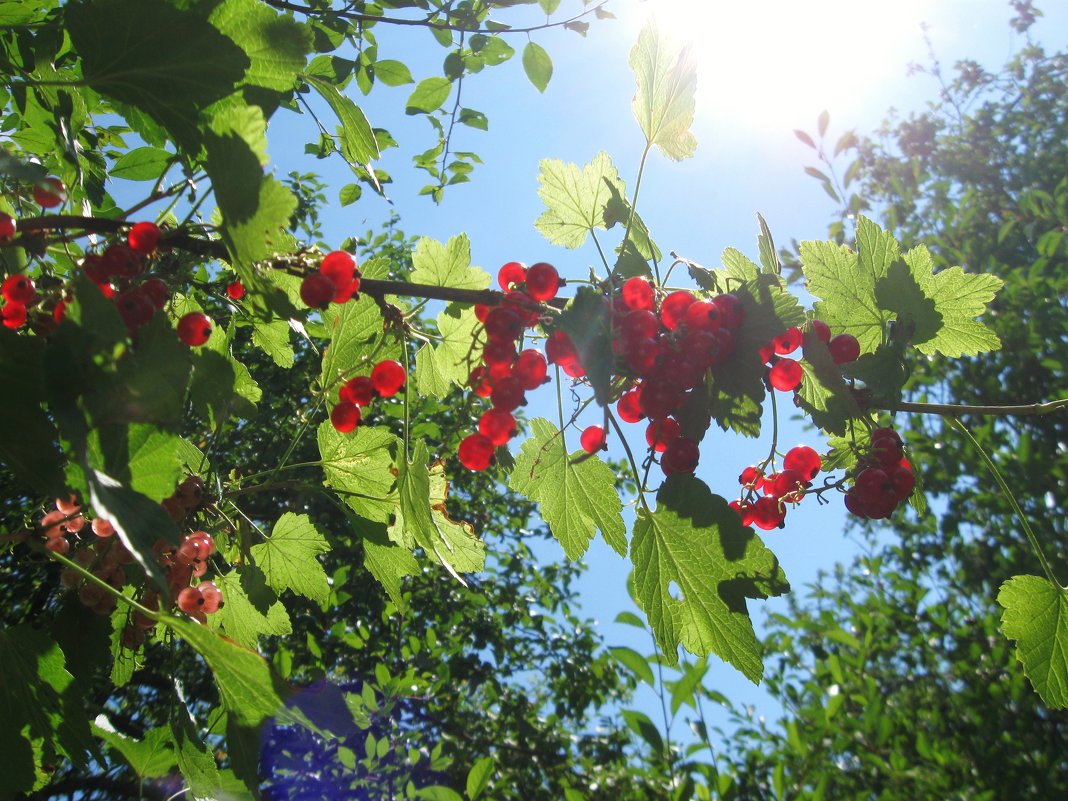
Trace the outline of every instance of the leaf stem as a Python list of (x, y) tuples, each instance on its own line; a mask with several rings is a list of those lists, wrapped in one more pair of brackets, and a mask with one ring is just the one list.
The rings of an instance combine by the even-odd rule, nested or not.
[(1068, 408), (1068, 397), (1047, 402), (1018, 405), (966, 405), (901, 402), (891, 403), (884, 406), (872, 405), (867, 408), (894, 412), (898, 411), (912, 413), (931, 414), (949, 417), (955, 417), (968, 414), (990, 416), (1040, 416), (1054, 413)]
[(79, 574), (88, 581), (96, 585), (119, 600), (127, 604), (151, 619), (157, 621), (161, 618), (159, 612), (148, 608), (140, 604), (116, 589), (76, 562), (64, 556), (49, 550), (48, 553), (49, 557), (63, 564), (68, 568)]
[(990, 473), (998, 485), (1020, 523), (1041, 566), (1048, 580), (1063, 592), (1067, 589), (1057, 581), (1042, 549), (1041, 545), (1030, 524), (1019, 505), (1018, 501), (987, 452), (978, 442), (967, 427), (956, 417), (950, 417), (948, 422), (965, 437), (979, 454), (985, 463)]

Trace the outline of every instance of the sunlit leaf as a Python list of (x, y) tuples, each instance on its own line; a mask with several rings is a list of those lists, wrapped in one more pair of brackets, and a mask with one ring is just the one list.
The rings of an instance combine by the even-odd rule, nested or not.
[(1052, 708), (1068, 708), (1068, 593), (1043, 578), (1029, 575), (1017, 575), (1002, 584), (997, 599), (1003, 609), (1001, 629), (1005, 637), (1017, 641), (1017, 656), (1023, 665), (1024, 671), (1043, 701)]
[(672, 46), (654, 23), (650, 22), (642, 31), (630, 55), (630, 64), (636, 75), (638, 89), (633, 102), (633, 111), (649, 144), (658, 146), (664, 155), (676, 161), (692, 156), (696, 149), (697, 142), (690, 130), (693, 120), (695, 106), (696, 66), (687, 48), (679, 50)]

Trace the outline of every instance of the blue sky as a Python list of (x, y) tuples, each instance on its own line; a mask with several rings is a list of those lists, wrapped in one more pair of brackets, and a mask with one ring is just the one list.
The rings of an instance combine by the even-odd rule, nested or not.
[[(853, 127), (862, 133), (874, 130), (890, 108), (915, 109), (936, 96), (937, 84), (927, 76), (906, 77), (908, 63), (928, 61), (920, 22), (924, 20), (933, 50), (947, 70), (965, 56), (995, 70), (1025, 42), (1007, 26), (1012, 10), (1003, 0), (940, 0), (886, 3), (826, 0), (729, 4), (703, 0), (657, 0), (691, 14), (686, 21), (667, 13), (663, 24), (677, 36), (691, 36), (699, 70), (698, 110), (693, 128), (699, 144), (696, 157), (676, 164), (654, 154), (646, 170), (638, 207), (660, 247), (715, 267), (724, 247), (733, 246), (755, 258), (756, 212), (764, 215), (778, 243), (824, 237), (834, 207), (816, 182), (802, 173), (814, 154), (793, 136), (794, 127), (814, 132), (819, 111), (830, 111), (832, 138)], [(532, 37), (552, 54), (555, 75), (542, 95), (524, 77), (519, 57), (464, 81), (463, 104), (489, 115), (489, 132), (461, 128), (453, 148), (476, 151), (483, 160), (469, 183), (449, 188), (440, 206), (417, 194), (426, 176), (410, 167), (410, 157), (433, 144), (433, 132), (424, 119), (404, 116), (404, 101), (411, 87), (381, 88), (365, 98), (350, 90), (374, 125), (389, 128), (403, 147), (385, 153), (382, 163), (396, 181), (387, 189), (392, 205), (368, 194), (346, 209), (334, 204), (324, 219), (327, 242), (373, 228), (396, 209), (406, 232), (444, 240), (463, 232), (471, 239), (472, 261), (494, 275), (505, 261), (551, 261), (566, 276), (581, 277), (598, 261), (593, 250), (566, 251), (549, 245), (532, 227), (543, 208), (537, 196), (538, 161), (550, 157), (583, 164), (605, 149), (631, 187), (644, 141), (629, 109), (635, 86), (626, 58), (650, 4), (636, 0), (620, 0), (609, 6), (618, 19), (594, 23), (586, 39), (567, 31), (543, 31)], [(777, 553), (796, 590), (857, 552), (857, 545), (843, 534), (847, 520), (842, 507), (812, 505), (790, 511), (785, 531), (768, 532), (763, 539)], [(610, 623), (618, 612), (631, 607), (624, 585), (629, 566), (599, 542), (588, 554), (589, 569), (581, 585), (584, 612), (598, 620), (608, 640), (648, 651), (648, 639), (633, 642), (634, 629)], [(705, 442), (698, 474), (716, 491), (729, 496), (737, 491), (737, 472), (766, 453), (768, 440), (751, 441), (713, 432)], [(271, 123), (273, 168), (317, 172), (336, 190), (349, 180), (342, 163), (299, 156), (304, 141), (314, 138), (309, 119), (286, 116)], [(417, 80), (439, 73), (445, 52), (425, 30), (380, 30), (380, 57), (406, 60)], [(771, 716), (777, 711), (764, 694), (729, 667), (713, 659), (708, 685)], [(1046, 16), (1031, 33), (1051, 49), (1063, 47), (1068, 36), (1068, 4), (1047, 3)], [(822, 441), (792, 422), (780, 438), (781, 450), (803, 441), (820, 449)], [(554, 393), (534, 398), (528, 415), (556, 418)], [(758, 624), (766, 611), (785, 611), (785, 603), (773, 601), (751, 608)], [(601, 242), (614, 247), (619, 238), (610, 231)], [(560, 14), (580, 5), (563, 0)], [(521, 53), (524, 37), (509, 40)], [(639, 443), (644, 429), (633, 426)]]

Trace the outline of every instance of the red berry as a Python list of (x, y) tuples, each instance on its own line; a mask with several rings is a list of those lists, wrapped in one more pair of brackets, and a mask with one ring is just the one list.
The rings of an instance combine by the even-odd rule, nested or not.
[(300, 295), (303, 302), (310, 308), (325, 309), (337, 293), (337, 289), (329, 277), (320, 273), (313, 273), (303, 279), (300, 289)]
[(698, 443), (688, 438), (680, 436), (672, 441), (665, 450), (662, 457), (661, 465), (665, 475), (671, 475), (677, 473), (683, 473), (692, 474), (696, 469), (699, 462), (700, 454)]
[(37, 298), (34, 281), (27, 276), (20, 274), (13, 274), (4, 280), (0, 292), (5, 300), (28, 306), (33, 304)]
[(822, 461), (818, 453), (811, 447), (800, 445), (789, 450), (784, 458), (783, 463), (784, 468), (797, 471), (808, 481), (813, 480), (818, 473), (822, 465)]
[(796, 327), (790, 327), (781, 335), (774, 337), (772, 342), (775, 354), (784, 355), (794, 352), (802, 343), (802, 334), (800, 329)]
[(178, 336), (182, 342), (191, 347), (200, 346), (207, 342), (212, 332), (212, 322), (203, 312), (189, 312), (179, 320), (177, 328)]
[(655, 310), (655, 295), (653, 287), (648, 280), (638, 275), (625, 280), (621, 290), (623, 301), (628, 308), (634, 310)]
[(474, 309), (475, 316), (478, 321), (484, 324), (492, 307), (482, 304), (475, 304)]
[(716, 305), (720, 312), (721, 324), (723, 328), (733, 330), (739, 328), (744, 319), (744, 307), (740, 299), (732, 293), (725, 293), (712, 299), (712, 302)]
[(700, 331), (713, 332), (719, 329), (721, 325), (719, 308), (712, 301), (702, 300), (694, 303), (688, 307), (681, 323), (690, 331)]
[[(127, 291), (116, 297), (115, 301), (118, 311), (129, 331), (133, 332), (149, 322), (155, 313), (156, 307), (148, 293), (139, 288)], [(115, 291), (110, 285), (101, 285), (101, 290), (107, 297)], [(179, 338), (183, 337), (179, 322)]]
[(360, 406), (369, 405), (374, 398), (375, 388), (371, 378), (367, 376), (357, 376), (344, 383), (339, 392), (339, 400)]
[(606, 443), (606, 433), (603, 427), (595, 425), (591, 425), (584, 429), (580, 436), (580, 444), (584, 451), (591, 454), (607, 448)]
[(639, 391), (639, 408), (642, 414), (653, 420), (658, 420), (666, 417), (678, 409), (685, 399), (685, 394), (673, 385), (660, 381), (643, 381)]
[(113, 536), (116, 531), (113, 524), (108, 520), (101, 518), (97, 518), (92, 521), (91, 527), (95, 535), (101, 538), (107, 538)]
[(635, 423), (642, 419), (643, 415), (640, 406), (639, 392), (635, 389), (622, 394), (617, 403), (617, 411), (621, 419), (629, 423)]
[(804, 477), (800, 471), (793, 469), (785, 469), (776, 474), (769, 494), (777, 497), (785, 501), (795, 503), (801, 500), (804, 490), (809, 483)]
[(852, 335), (847, 333), (843, 333), (832, 338), (828, 343), (828, 348), (835, 363), (839, 365), (855, 361), (860, 356), (860, 348), (858, 340)]
[(739, 476), (739, 483), (747, 489), (759, 490), (763, 487), (765, 479), (763, 473), (755, 466), (750, 466), (745, 468)]
[(771, 368), (769, 375), (771, 385), (777, 390), (786, 392), (796, 390), (802, 381), (803, 371), (799, 363), (789, 358), (780, 358)]
[(511, 413), (501, 409), (494, 408), (485, 412), (481, 417), (478, 425), (479, 433), (489, 439), (494, 446), (503, 446), (514, 436), (517, 431), (515, 420)]
[(27, 308), (22, 304), (8, 301), (0, 311), (0, 315), (3, 319), (3, 325), (10, 329), (16, 329), (22, 326), (26, 322), (27, 316)]
[(774, 496), (763, 496), (755, 501), (752, 508), (753, 518), (752, 523), (763, 530), (769, 530), (783, 527), (786, 514), (785, 506)]
[(680, 436), (680, 427), (677, 421), (671, 417), (650, 421), (646, 431), (646, 442), (656, 453), (663, 453), (671, 443)]
[(829, 342), (831, 338), (831, 332), (829, 326), (824, 321), (817, 319), (811, 320), (811, 328), (817, 335), (819, 339), (825, 343)]
[(497, 306), (488, 312), (484, 324), (487, 334), (491, 337), (495, 337), (500, 339), (515, 340), (519, 338), (523, 330), (523, 321), (521, 315), (515, 309), (502, 306)]
[(458, 450), (458, 456), (462, 464), (471, 471), (481, 471), (487, 468), (493, 460), (494, 454), (494, 447), (490, 439), (482, 434), (471, 434), (461, 441)]
[(198, 584), (196, 589), (200, 591), (204, 603), (200, 607), (200, 611), (206, 614), (211, 614), (215, 612), (223, 606), (223, 602), (221, 590), (212, 581), (203, 581)]
[(144, 221), (134, 224), (127, 233), (127, 243), (132, 250), (141, 255), (150, 255), (156, 250), (162, 233), (155, 223)]
[(245, 289), (242, 282), (239, 279), (228, 284), (226, 290), (228, 297), (234, 300), (239, 300), (243, 298), (245, 293)]
[(106, 277), (115, 276), (132, 277), (140, 274), (144, 269), (140, 255), (129, 246), (119, 243), (115, 243), (107, 247), (101, 257), (101, 269)]
[(536, 301), (547, 301), (555, 297), (559, 289), (560, 283), (559, 275), (554, 265), (542, 262), (533, 265), (527, 270), (526, 281), (526, 291)]
[(60, 205), (66, 201), (67, 197), (66, 188), (61, 180), (56, 177), (47, 177), (41, 183), (36, 185), (33, 190), (34, 201), (43, 208), (52, 208)]
[(508, 262), (499, 269), (498, 274), (498, 282), (501, 289), (507, 292), (511, 289), (512, 285), (523, 283), (526, 279), (527, 271), (525, 265), (520, 262)]
[(375, 391), (382, 397), (393, 397), (404, 386), (406, 379), (406, 370), (397, 360), (384, 360), (376, 364), (372, 370), (370, 378)]
[(490, 396), (491, 402), (494, 408), (510, 412), (526, 403), (525, 393), (519, 379), (513, 376), (508, 376), (494, 381)]
[(180, 610), (189, 614), (202, 611), (205, 600), (200, 589), (196, 587), (187, 586), (178, 593), (177, 601), (177, 605)]
[(660, 310), (660, 318), (665, 328), (669, 330), (675, 330), (681, 323), (689, 307), (697, 302), (697, 298), (690, 292), (686, 290), (680, 290), (671, 293), (663, 300)]
[(491, 369), (497, 366), (504, 366), (510, 369), (516, 358), (515, 342), (510, 339), (504, 339), (491, 336), (483, 348), (482, 359)]
[(749, 502), (740, 500), (732, 500), (728, 505), (738, 513), (741, 518), (742, 526), (748, 526), (752, 524), (754, 519), (754, 511), (753, 504)]
[(889, 471), (889, 475), (893, 488), (896, 500), (900, 502), (906, 501), (912, 494), (915, 488), (915, 476), (910, 468), (898, 466)]
[(14, 238), (17, 228), (17, 224), (15, 219), (5, 213), (0, 212), (0, 243), (5, 243), (9, 242)]
[(643, 339), (649, 339), (654, 338), (659, 334), (661, 325), (660, 320), (655, 313), (649, 310), (634, 310), (623, 316), (619, 322), (618, 327), (619, 333), (628, 343)]
[(140, 290), (149, 298), (155, 309), (162, 310), (166, 305), (171, 296), (171, 292), (170, 288), (166, 282), (159, 278), (150, 278), (142, 283)]
[(323, 258), (319, 269), (320, 273), (328, 277), (338, 290), (345, 288), (354, 277), (356, 272), (356, 260), (349, 254), (342, 251), (332, 251)]
[(471, 371), (468, 381), (468, 385), (477, 396), (485, 398), (489, 397), (492, 392), (492, 383), (484, 366), (478, 366)]
[(525, 390), (533, 390), (547, 381), (547, 363), (543, 354), (533, 349), (525, 349), (518, 355), (514, 367), (514, 374)]
[(340, 433), (348, 433), (354, 430), (360, 422), (361, 416), (360, 407), (353, 403), (345, 401), (342, 401), (335, 405), (331, 411), (331, 422), (334, 428)]
[(45, 543), (46, 549), (61, 555), (66, 555), (70, 549), (70, 542), (63, 536), (48, 539)]

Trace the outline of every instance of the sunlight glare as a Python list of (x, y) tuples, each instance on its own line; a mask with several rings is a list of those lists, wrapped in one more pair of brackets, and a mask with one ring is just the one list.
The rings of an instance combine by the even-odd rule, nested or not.
[(884, 109), (883, 95), (889, 84), (903, 80), (909, 61), (922, 60), (924, 52), (921, 25), (928, 4), (917, 0), (898, 0), (893, 5), (852, 0), (644, 0), (645, 16), (653, 15), (661, 29), (681, 43), (689, 43), (698, 67), (698, 115), (711, 121), (716, 128), (726, 128), (747, 137), (762, 132), (777, 136), (796, 127), (812, 130), (817, 114), (827, 108), (833, 117), (852, 117), (851, 112), (872, 102)]

